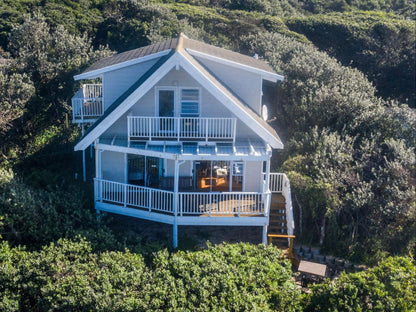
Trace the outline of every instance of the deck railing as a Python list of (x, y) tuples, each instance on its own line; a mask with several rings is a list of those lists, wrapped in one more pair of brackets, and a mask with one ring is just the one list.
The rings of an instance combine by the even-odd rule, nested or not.
[(99, 179), (95, 179), (95, 197), (97, 201), (103, 201), (116, 204), (123, 205), (124, 207), (129, 206), (150, 210), (148, 212), (155, 211), (173, 213), (173, 204), (174, 194), (173, 192), (156, 189), (111, 181)]
[(269, 178), (269, 183), (270, 191), (274, 193), (282, 193), (284, 186), (284, 180), (285, 174), (281, 173), (270, 173)]
[(89, 122), (98, 118), (103, 114), (104, 110), (103, 103), (102, 88), (102, 84), (85, 84), (77, 92), (72, 99), (73, 122), (78, 123)]
[(228, 215), (230, 214), (239, 216), (242, 215), (250, 215), (265, 214), (265, 208), (264, 210), (265, 197), (269, 194), (265, 194), (250, 192), (234, 192), (212, 193), (193, 193), (179, 193), (179, 211), (180, 215), (185, 214), (196, 214), (198, 215), (203, 214), (210, 215), (214, 214), (219, 215)]
[(137, 138), (145, 138), (150, 140), (155, 139), (190, 139), (203, 140), (207, 141), (212, 139), (229, 140), (235, 141), (236, 127), (236, 119), (234, 118), (179, 117), (158, 117), (128, 116), (128, 136), (129, 140), (133, 140)]
[[(263, 215), (267, 213), (265, 210), (265, 204), (270, 194), (266, 194), (251, 192), (226, 192), (222, 193), (186, 192), (178, 192), (178, 215), (230, 215), (234, 216), (247, 215)], [(95, 195), (95, 200), (101, 202), (106, 202), (127, 207), (137, 208), (157, 212), (162, 212), (174, 215), (173, 205), (175, 199), (174, 192), (122, 183), (101, 179), (94, 179)]]

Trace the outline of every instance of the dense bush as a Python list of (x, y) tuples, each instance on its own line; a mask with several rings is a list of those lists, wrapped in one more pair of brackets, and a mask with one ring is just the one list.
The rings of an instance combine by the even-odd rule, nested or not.
[(275, 125), (288, 143), (281, 161), (285, 161), (282, 168), (292, 180), (298, 237), (306, 239), (308, 243), (319, 243), (329, 251), (362, 260), (369, 254), (374, 254), (381, 250), (397, 253), (407, 252), (413, 248), (415, 240), (416, 191), (413, 178), (415, 174), (415, 143), (416, 115), (414, 110), (392, 103), (386, 103), (375, 96), (375, 89), (367, 79), (357, 70), (344, 67), (334, 59), (310, 45), (297, 42), (277, 34), (264, 34), (255, 36), (248, 36), (245, 40), (246, 45), (264, 57), (278, 70), (285, 73), (285, 79), (276, 94)]
[(193, 311), (222, 310), (231, 311), (299, 311), (300, 294), (291, 278), (290, 262), (282, 259), (282, 253), (274, 247), (256, 246), (247, 244), (211, 246), (203, 251), (168, 253), (165, 249), (157, 253), (150, 268), (146, 266), (142, 257), (127, 250), (123, 252), (115, 252), (93, 253), (89, 243), (82, 239), (75, 241), (61, 240), (56, 244), (52, 244), (35, 253), (16, 248), (11, 249), (6, 242), (0, 245), (0, 266), (2, 270), (0, 274), (0, 310), (5, 311), (29, 310), (46, 311), (54, 310), (77, 311), (152, 311), (159, 310), (176, 311), (180, 310)]
[[(364, 260), (378, 252), (406, 253), (415, 246), (415, 140), (416, 119), (414, 109), (378, 98), (376, 94), (390, 90), (385, 96), (399, 99), (412, 98), (414, 63), (414, 22), (390, 14), (369, 12), (345, 12), (352, 8), (382, 10), (400, 12), (411, 6), (412, 1), (272, 1), (254, 0), (233, 2), (225, 0), (141, 1), (51, 1), (26, 0), (0, 2), (0, 43), (2, 47), (0, 62), (0, 164), (11, 167), (23, 177), (2, 184), (0, 216), (4, 216), (5, 237), (14, 244), (26, 244), (34, 248), (62, 237), (72, 237), (81, 232), (94, 242), (93, 249), (122, 249), (126, 244), (124, 238), (102, 227), (99, 235), (92, 234), (95, 224), (90, 202), (85, 196), (76, 197), (82, 187), (73, 182), (76, 155), (71, 150), (80, 133), (76, 128), (64, 123), (70, 111), (69, 100), (79, 86), (72, 77), (96, 59), (111, 54), (106, 45), (119, 52), (175, 36), (181, 31), (210, 43), (251, 54), (258, 53), (286, 77), (276, 90), (273, 112), (277, 119), (274, 124), (286, 145), (285, 153), (278, 156), (275, 166), (289, 173), (292, 182), (298, 237), (310, 243), (320, 243), (330, 252)], [(313, 15), (308, 13), (338, 11), (345, 13)], [(366, 74), (377, 83), (376, 88), (366, 79)], [(34, 225), (33, 220), (44, 220), (44, 224)], [(355, 66), (363, 70), (364, 74), (358, 70), (340, 64)], [(327, 52), (319, 51), (307, 38)], [(141, 245), (133, 239), (131, 246)], [(393, 87), (385, 88), (386, 81)]]
[(363, 272), (348, 274), (342, 273), (338, 280), (332, 281), (328, 281), (321, 285), (316, 285), (312, 287), (312, 293), (306, 296), (306, 305), (304, 311), (393, 311), (416, 311), (416, 274), (415, 264), (408, 259), (399, 257), (393, 258), (391, 257), (384, 260), (378, 265)]
[(415, 48), (416, 42), (415, 25), (414, 21), (400, 19), (393, 15), (371, 12), (352, 12), (352, 13), (316, 15), (305, 17), (288, 18), (286, 25), (293, 31), (303, 34), (318, 47), (337, 59), (345, 65), (357, 68), (364, 73), (375, 86), (379, 95), (385, 98), (394, 98), (415, 108), (415, 71), (416, 53)]

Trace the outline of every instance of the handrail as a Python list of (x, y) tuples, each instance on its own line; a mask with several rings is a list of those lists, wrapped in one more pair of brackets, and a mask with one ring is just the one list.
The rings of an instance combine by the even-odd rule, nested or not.
[(289, 258), (292, 259), (293, 249), (293, 241), (296, 237), (295, 235), (277, 234), (268, 234), (268, 243), (269, 245), (272, 244), (272, 239), (275, 238), (288, 238), (289, 240)]

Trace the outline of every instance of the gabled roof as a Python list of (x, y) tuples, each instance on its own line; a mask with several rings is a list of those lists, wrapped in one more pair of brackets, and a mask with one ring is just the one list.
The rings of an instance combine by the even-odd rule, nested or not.
[(169, 39), (162, 42), (121, 53), (99, 60), (79, 75), (75, 76), (76, 80), (81, 79), (97, 77), (105, 71), (130, 65), (165, 55), (171, 51), (177, 50), (180, 40), (183, 48), (192, 54), (194, 53), (200, 56), (206, 56), (228, 62), (232, 64), (238, 64), (245, 67), (272, 75), (275, 79), (282, 80), (283, 77), (275, 73), (272, 67), (264, 61), (239, 53), (204, 43), (196, 40), (190, 39), (181, 33), (178, 38)]
[(94, 71), (115, 65), (124, 63), (135, 59), (139, 59), (148, 56), (160, 53), (169, 50), (173, 50), (176, 48), (179, 38), (172, 38), (174, 39), (169, 39), (162, 42), (146, 46), (136, 49), (117, 54), (112, 56), (101, 59), (85, 70), (82, 74), (88, 73)]
[(83, 150), (102, 134), (119, 118), (125, 113), (151, 88), (174, 67), (180, 66), (198, 81), (202, 81), (204, 86), (222, 103), (241, 120), (263, 139), (274, 148), (283, 148), (282, 142), (274, 129), (248, 106), (244, 103), (235, 95), (200, 63), (184, 49), (185, 38), (181, 35), (178, 40), (175, 46), (175, 50), (170, 52), (162, 57), (141, 77), (107, 109), (104, 115), (91, 126), (80, 141), (75, 145), (75, 150)]
[(104, 113), (94, 124), (89, 127), (85, 133), (83, 139), (91, 132), (104, 120), (122, 103), (138, 88), (158, 69), (174, 54), (171, 52), (167, 55), (162, 57), (145, 73), (127, 90), (113, 103), (106, 109)]

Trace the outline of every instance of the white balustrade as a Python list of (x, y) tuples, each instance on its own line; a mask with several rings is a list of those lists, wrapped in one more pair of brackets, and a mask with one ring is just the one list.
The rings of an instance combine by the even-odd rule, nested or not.
[[(182, 216), (185, 215), (239, 215), (257, 215), (265, 213), (265, 204), (268, 194), (264, 194), (252, 192), (231, 192), (215, 193), (193, 192), (178, 192), (178, 214)], [(122, 183), (99, 179), (95, 179), (95, 200), (98, 201), (136, 208), (146, 209), (150, 212), (155, 211), (173, 214), (173, 210), (174, 192)]]
[(270, 191), (274, 193), (282, 193), (284, 185), (284, 176), (286, 176), (282, 173), (270, 173), (269, 183)]
[(199, 215), (203, 214), (212, 215), (212, 214), (219, 215), (251, 215), (264, 214), (264, 197), (267, 196), (260, 193), (248, 192), (233, 192), (211, 193), (198, 193), (189, 192), (185, 193), (179, 193), (179, 214), (182, 215)]
[(128, 116), (128, 135), (129, 139), (142, 138), (155, 139), (159, 138), (168, 139), (200, 139), (208, 141), (210, 139), (218, 139), (235, 140), (236, 122), (236, 118), (180, 117), (174, 117)]
[(102, 85), (98, 84), (86, 84), (76, 93), (72, 99), (73, 122), (82, 122), (87, 121), (92, 119), (96, 119), (104, 113), (102, 93)]

